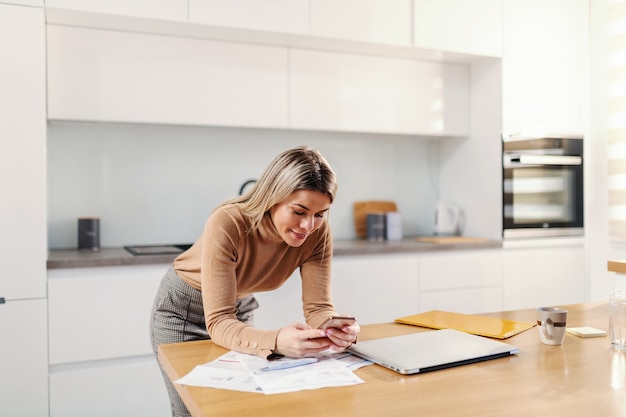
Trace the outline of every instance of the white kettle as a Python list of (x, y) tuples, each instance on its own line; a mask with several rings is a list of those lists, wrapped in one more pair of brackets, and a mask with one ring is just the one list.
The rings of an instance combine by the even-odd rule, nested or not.
[(458, 206), (446, 203), (439, 202), (436, 209), (435, 216), (435, 220), (434, 235), (451, 235), (453, 236), (461, 234), (462, 222), (462, 214), (460, 209)]

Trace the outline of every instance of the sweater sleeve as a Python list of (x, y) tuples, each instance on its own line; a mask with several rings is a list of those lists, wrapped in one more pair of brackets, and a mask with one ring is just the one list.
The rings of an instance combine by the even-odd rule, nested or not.
[(219, 345), (229, 349), (244, 353), (252, 354), (265, 358), (271, 355), (276, 346), (276, 341), (279, 330), (260, 330), (241, 322), (237, 318), (236, 304), (237, 296), (237, 283), (236, 270), (240, 255), (240, 241), (246, 230), (241, 230), (242, 225), (233, 222), (227, 213), (217, 211), (208, 219), (202, 238), (201, 271), (201, 285), (205, 319), (208, 332), (212, 340)]
[(331, 290), (331, 268), (333, 249), (333, 243), (330, 228), (326, 222), (312, 256), (303, 263), (300, 268), (300, 272), (302, 280), (302, 288), (303, 310), (307, 324), (313, 328), (317, 328), (330, 317), (337, 314), (333, 304)]

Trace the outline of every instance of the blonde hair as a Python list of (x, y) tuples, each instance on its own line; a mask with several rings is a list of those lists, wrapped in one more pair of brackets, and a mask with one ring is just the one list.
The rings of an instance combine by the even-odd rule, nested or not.
[(276, 157), (265, 170), (254, 186), (245, 194), (226, 201), (221, 205), (230, 204), (240, 204), (244, 213), (252, 219), (252, 229), (256, 231), (266, 212), (275, 205), (285, 200), (295, 191), (303, 189), (322, 192), (330, 198), (330, 203), (334, 201), (337, 189), (336, 175), (327, 161), (319, 152), (307, 146), (299, 146), (283, 152)]

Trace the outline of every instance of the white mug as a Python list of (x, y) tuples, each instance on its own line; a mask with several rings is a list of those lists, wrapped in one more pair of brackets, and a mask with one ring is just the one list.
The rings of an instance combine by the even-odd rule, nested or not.
[(541, 342), (548, 345), (562, 345), (566, 332), (567, 310), (556, 307), (537, 307), (537, 323), (540, 336)]

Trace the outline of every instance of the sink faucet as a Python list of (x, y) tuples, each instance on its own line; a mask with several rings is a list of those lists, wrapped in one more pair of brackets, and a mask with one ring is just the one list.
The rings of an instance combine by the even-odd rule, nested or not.
[(242, 184), (239, 190), (239, 194), (240, 196), (243, 195), (246, 188), (249, 185), (256, 183), (258, 181), (255, 179), (249, 179)]

